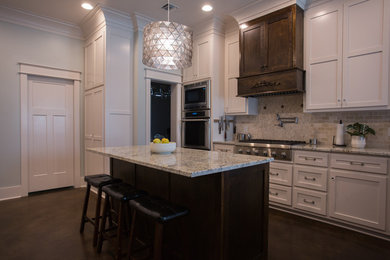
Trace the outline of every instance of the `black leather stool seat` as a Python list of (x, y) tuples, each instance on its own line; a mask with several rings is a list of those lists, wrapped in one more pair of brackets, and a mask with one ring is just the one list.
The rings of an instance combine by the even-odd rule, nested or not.
[(175, 205), (166, 200), (162, 199), (158, 197), (145, 196), (136, 199), (129, 202), (131, 207), (145, 214), (146, 215), (151, 217), (161, 223), (163, 223), (181, 216), (183, 216), (189, 213), (189, 210), (183, 207)]
[(112, 176), (105, 174), (97, 174), (95, 175), (85, 176), (84, 178), (85, 182), (86, 182), (92, 186), (98, 188), (100, 188), (106, 185), (113, 183), (118, 183), (122, 181), (119, 179), (113, 178)]
[(136, 188), (129, 184), (125, 183), (113, 183), (115, 184), (110, 184), (105, 186), (102, 188), (103, 192), (104, 192), (115, 200), (123, 201), (127, 201), (132, 200), (148, 194), (146, 192), (141, 190), (137, 190)]

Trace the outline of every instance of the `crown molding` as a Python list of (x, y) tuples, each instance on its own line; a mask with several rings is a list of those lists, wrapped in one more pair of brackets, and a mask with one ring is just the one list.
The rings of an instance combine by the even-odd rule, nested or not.
[(260, 0), (251, 3), (237, 10), (232, 12), (230, 15), (234, 17), (239, 24), (252, 20), (265, 15), (293, 4), (297, 4), (299, 6), (303, 9), (305, 9), (307, 0)]
[(79, 26), (69, 23), (46, 17), (35, 15), (31, 13), (24, 11), (11, 8), (0, 5), (0, 20), (2, 21), (11, 23), (35, 29), (55, 34), (72, 38), (82, 40), (84, 39), (82, 32)]
[(198, 37), (202, 35), (215, 34), (222, 36), (224, 36), (225, 32), (224, 29), (225, 29), (225, 25), (223, 21), (217, 17), (212, 17), (212, 18), (201, 22), (192, 27), (194, 37)]
[(148, 24), (156, 20), (152, 18), (144, 15), (140, 13), (136, 12), (134, 12), (132, 16), (133, 20), (133, 24), (134, 24), (135, 31), (143, 32), (144, 27)]
[(80, 24), (83, 32), (86, 38), (90, 37), (93, 34), (104, 26), (111, 27), (125, 31), (129, 31), (133, 32), (133, 23), (131, 17), (126, 13), (122, 12), (112, 9), (99, 5), (97, 5), (82, 21)]

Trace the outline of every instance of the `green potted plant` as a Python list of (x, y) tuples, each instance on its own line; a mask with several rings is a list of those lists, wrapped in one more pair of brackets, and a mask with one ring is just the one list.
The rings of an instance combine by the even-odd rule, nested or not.
[(350, 136), (351, 134), (351, 146), (354, 148), (364, 148), (366, 144), (366, 135), (370, 134), (375, 135), (375, 130), (374, 130), (367, 125), (356, 122), (356, 123), (348, 125), (346, 129), (346, 131)]

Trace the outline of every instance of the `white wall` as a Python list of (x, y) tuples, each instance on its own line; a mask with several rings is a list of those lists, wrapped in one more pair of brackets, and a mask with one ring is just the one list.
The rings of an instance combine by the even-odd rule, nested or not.
[(20, 158), (20, 93), (18, 67), (18, 62), (54, 67), (83, 72), (84, 56), (83, 41), (62, 36), (9, 23), (0, 21), (0, 110), (0, 187), (6, 187), (20, 185), (21, 179)]

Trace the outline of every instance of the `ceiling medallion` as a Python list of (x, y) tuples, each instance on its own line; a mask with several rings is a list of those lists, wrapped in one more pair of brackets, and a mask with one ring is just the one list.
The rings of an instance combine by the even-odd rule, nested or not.
[[(192, 32), (188, 26), (169, 21), (169, 7), (168, 9), (168, 21), (161, 21), (153, 22), (145, 26), (143, 34), (143, 63), (147, 66), (159, 69), (171, 70), (175, 70), (190, 67), (192, 64)], [(169, 5), (169, 0), (168, 1), (168, 7)]]

